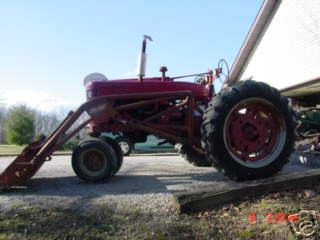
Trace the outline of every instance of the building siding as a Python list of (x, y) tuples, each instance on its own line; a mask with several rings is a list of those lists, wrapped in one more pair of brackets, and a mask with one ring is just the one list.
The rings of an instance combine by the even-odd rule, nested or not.
[(320, 0), (282, 0), (280, 5), (268, 26), (250, 57), (248, 62), (240, 76), (240, 80), (252, 77), (256, 80), (266, 82), (275, 87), (281, 90), (301, 83), (315, 79), (320, 77)]

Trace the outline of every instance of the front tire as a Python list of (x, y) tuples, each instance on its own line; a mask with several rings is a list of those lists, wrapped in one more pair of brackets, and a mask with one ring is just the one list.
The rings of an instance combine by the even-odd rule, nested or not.
[(86, 140), (82, 142), (74, 149), (72, 157), (72, 167), (77, 176), (83, 180), (88, 181), (96, 182), (106, 180), (112, 176), (113, 176), (117, 169), (117, 157), (116, 153), (112, 147), (107, 143), (101, 140)]
[(123, 154), (121, 149), (117, 142), (113, 139), (108, 137), (101, 137), (100, 139), (108, 144), (114, 149), (117, 156), (117, 166), (113, 174), (114, 175), (119, 171), (123, 164)]
[(206, 152), (207, 158), (217, 169), (233, 180), (241, 181), (269, 177), (280, 171), (285, 164), (289, 161), (289, 157), (293, 150), (295, 137), (294, 131), (295, 125), (293, 119), (293, 111), (289, 106), (286, 98), (280, 95), (277, 90), (264, 83), (252, 81), (237, 82), (234, 86), (224, 89), (220, 94), (213, 99), (204, 115), (204, 119), (201, 130)]

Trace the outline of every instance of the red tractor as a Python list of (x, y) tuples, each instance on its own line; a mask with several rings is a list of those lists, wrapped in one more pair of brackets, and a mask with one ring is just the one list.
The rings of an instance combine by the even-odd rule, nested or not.
[[(166, 76), (167, 67), (161, 67), (161, 77), (144, 78), (146, 57), (146, 44), (149, 37), (145, 36), (143, 40), (138, 79), (107, 80), (102, 74), (91, 74), (85, 80), (87, 101), (74, 112), (70, 113), (57, 129), (49, 136), (31, 144), (15, 159), (0, 176), (0, 187), (6, 188), (25, 184), (26, 180), (32, 177), (46, 160), (50, 160), (53, 152), (65, 143), (81, 129), (85, 127), (90, 138), (81, 142), (74, 150), (72, 156), (72, 166), (76, 174), (85, 181), (102, 181), (110, 178), (120, 169), (123, 159), (120, 147), (112, 138), (103, 137), (102, 132), (121, 133), (139, 141), (145, 139), (148, 134), (155, 135), (173, 144), (180, 143), (180, 150), (185, 159), (197, 166), (213, 166), (231, 179), (239, 181), (269, 177), (281, 170), (293, 150), (295, 135), (295, 124), (293, 120), (293, 113), (286, 98), (280, 95), (279, 91), (264, 83), (249, 80), (245, 81), (240, 81), (232, 85), (226, 80), (221, 91), (216, 95), (213, 89), (213, 81), (223, 73), (221, 68), (204, 73), (175, 77)], [(198, 76), (197, 82), (175, 81), (182, 77)]]

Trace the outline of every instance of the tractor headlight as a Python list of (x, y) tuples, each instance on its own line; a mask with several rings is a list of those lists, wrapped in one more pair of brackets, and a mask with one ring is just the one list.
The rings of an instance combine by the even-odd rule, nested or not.
[(87, 99), (89, 99), (93, 97), (93, 90), (87, 90), (86, 93), (87, 97), (86, 95)]
[(84, 78), (84, 86), (85, 86), (92, 81), (104, 81), (108, 80), (103, 74), (99, 73), (92, 73), (88, 75)]

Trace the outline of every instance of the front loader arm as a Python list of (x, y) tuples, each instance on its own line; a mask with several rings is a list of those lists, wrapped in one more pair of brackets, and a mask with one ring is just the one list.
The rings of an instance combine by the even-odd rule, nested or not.
[[(117, 95), (98, 97), (84, 103), (74, 112), (70, 112), (55, 131), (48, 137), (44, 140), (40, 140), (29, 145), (15, 159), (5, 170), (0, 176), (0, 188), (9, 188), (13, 186), (17, 186), (24, 185), (40, 168), (46, 160), (50, 160), (52, 154), (60, 147), (76, 134), (91, 121), (100, 122), (107, 122), (110, 120), (121, 122), (124, 128), (131, 128), (160, 136), (175, 142), (181, 142), (185, 143), (193, 141), (193, 112), (195, 104), (194, 99), (189, 91), (179, 91), (175, 92), (152, 93), (140, 94), (133, 94)], [(123, 112), (167, 100), (174, 100), (180, 100), (180, 102), (157, 113), (153, 116), (141, 121), (133, 118), (122, 122), (121, 117)], [(172, 126), (166, 125), (156, 124), (155, 121), (160, 118), (173, 111), (176, 111), (178, 107), (183, 107), (185, 112), (185, 118), (182, 125), (176, 125)], [(77, 121), (83, 114), (87, 114), (88, 118), (76, 126), (74, 126)], [(127, 100), (131, 103), (121, 104), (114, 107), (114, 102), (118, 100)]]

